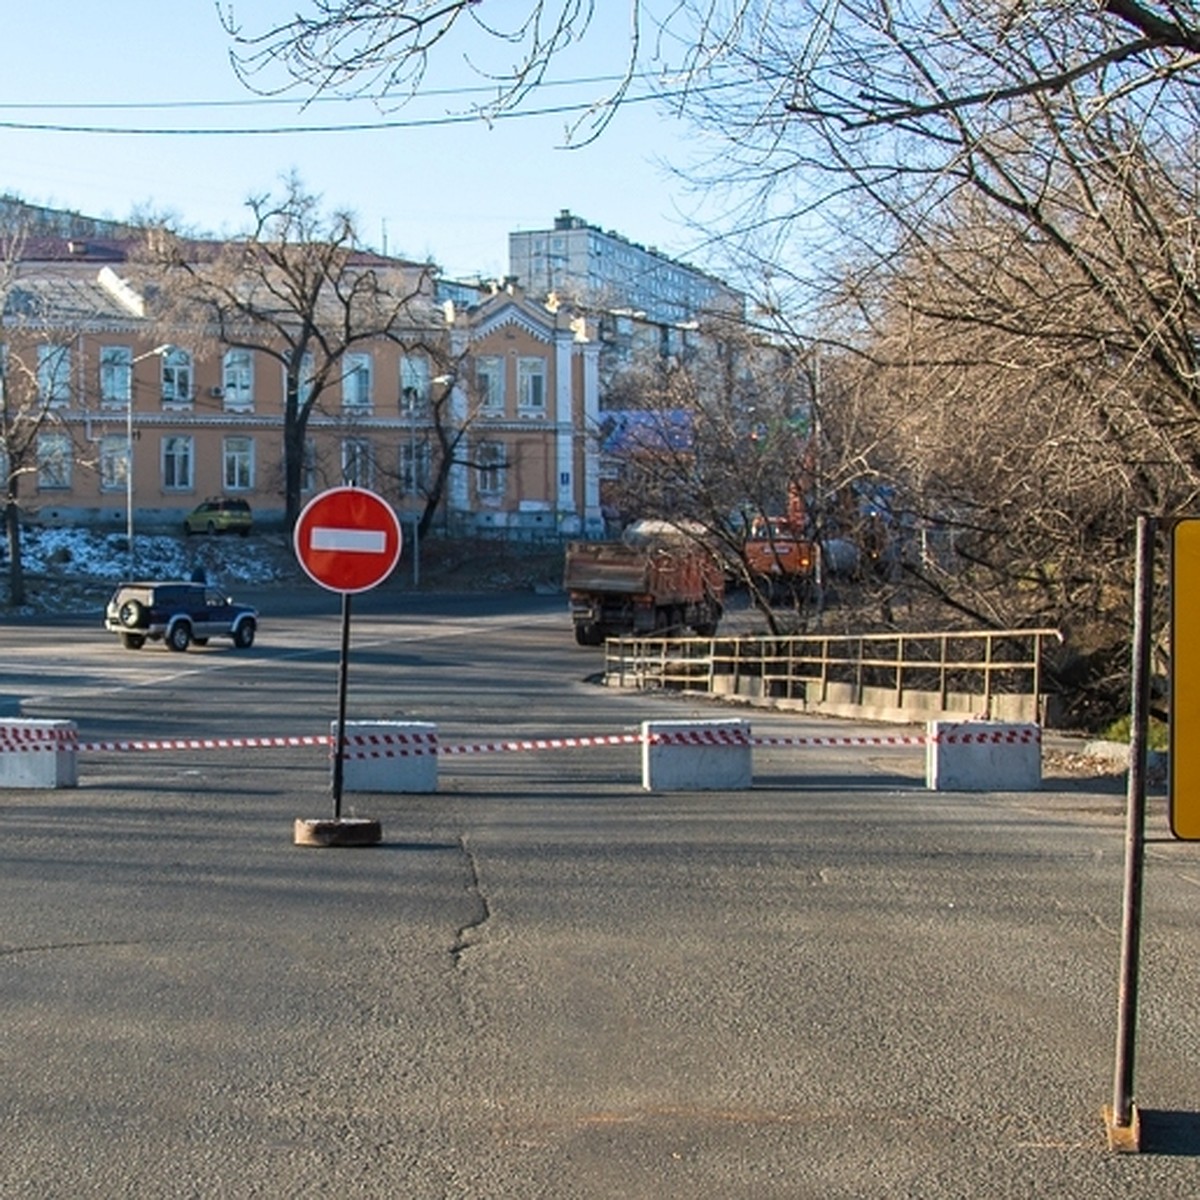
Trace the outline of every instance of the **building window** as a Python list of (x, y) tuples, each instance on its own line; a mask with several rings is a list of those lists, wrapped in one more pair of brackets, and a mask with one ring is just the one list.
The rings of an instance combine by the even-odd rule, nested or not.
[(186, 405), (192, 402), (193, 371), (191, 355), (188, 351), (172, 347), (161, 356), (161, 400), (164, 405)]
[(226, 352), (223, 359), (222, 380), (225, 411), (252, 409), (254, 404), (254, 366), (252, 352), (244, 349), (231, 349)]
[(99, 367), (100, 401), (102, 405), (125, 408), (130, 405), (132, 394), (132, 350), (125, 346), (106, 346), (101, 348)]
[(65, 345), (44, 345), (38, 346), (38, 356), (37, 377), (39, 397), (42, 403), (48, 406), (63, 406), (69, 403), (71, 398), (71, 354), (70, 347)]
[(369, 412), (372, 404), (372, 359), (369, 353), (349, 353), (344, 356), (342, 383), (343, 409), (363, 413)]
[(315, 441), (311, 438), (306, 438), (304, 445), (301, 479), (301, 491), (306, 492), (312, 492), (316, 490), (317, 484), (317, 454)]
[(505, 470), (506, 460), (505, 445), (497, 442), (483, 442), (478, 445), (476, 453), (477, 481), (477, 490), (480, 496), (503, 496), (505, 488)]
[(428, 360), (422, 357), (404, 356), (400, 362), (401, 412), (406, 415), (423, 414), (427, 412), (430, 399), (430, 368)]
[(66, 433), (39, 433), (37, 440), (37, 455), (38, 487), (42, 490), (70, 489), (72, 482), (72, 456), (70, 439)]
[(430, 446), (426, 443), (401, 443), (399, 460), (400, 468), (400, 494), (411, 497), (426, 494), (430, 476)]
[[(314, 358), (312, 352), (305, 352), (302, 357), (300, 365), (297, 400), (302, 407), (308, 403), (312, 395), (313, 385), (313, 376), (315, 371)], [(286, 365), (281, 364), (282, 387), (285, 400), (287, 392), (287, 370)]]
[(173, 435), (164, 438), (162, 444), (162, 479), (164, 489), (168, 491), (190, 491), (193, 487), (193, 438), (189, 436)]
[(505, 362), (501, 356), (482, 356), (476, 359), (476, 387), (481, 410), (492, 413), (502, 413), (505, 408)]
[(254, 481), (254, 444), (252, 438), (244, 436), (231, 436), (225, 438), (223, 444), (223, 480), (225, 489), (232, 491), (243, 491), (252, 489)]
[(518, 405), (521, 412), (532, 415), (540, 415), (545, 412), (546, 402), (546, 361), (541, 358), (523, 358), (518, 358)]
[(122, 490), (126, 488), (132, 466), (132, 457), (131, 444), (125, 434), (102, 436), (99, 441), (99, 458), (98, 462), (101, 491), (111, 491)]
[(368, 488), (373, 485), (374, 467), (372, 445), (368, 440), (348, 439), (342, 443), (342, 475), (344, 484)]

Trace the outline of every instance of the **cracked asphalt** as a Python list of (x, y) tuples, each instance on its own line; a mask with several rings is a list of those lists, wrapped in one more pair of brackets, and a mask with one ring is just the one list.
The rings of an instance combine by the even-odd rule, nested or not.
[[(1108, 1153), (1099, 1110), (1112, 1096), (1124, 823), (1119, 779), (1049, 779), (1037, 794), (938, 794), (924, 789), (922, 750), (837, 747), (756, 750), (754, 787), (743, 792), (646, 793), (635, 747), (470, 756), (443, 762), (436, 794), (350, 794), (343, 810), (381, 819), (383, 845), (336, 850), (292, 846), (293, 819), (329, 815), (329, 766), (319, 749), (82, 755), (77, 789), (3, 793), (6, 837), (0, 849), (1, 1193), (4, 1197), (380, 1197), (579, 1200), (595, 1198), (1194, 1197), (1200, 1190), (1200, 849), (1168, 839), (1161, 795), (1151, 799), (1136, 1079), (1145, 1125), (1144, 1154)], [(434, 602), (363, 603), (350, 657), (351, 718), (435, 720), (443, 740), (622, 732), (647, 719), (729, 716), (703, 702), (619, 693), (583, 682), (597, 664), (577, 647), (555, 599)], [(9, 689), (25, 716), (74, 718), (83, 737), (314, 733), (329, 728), (336, 669), (336, 615), (321, 608), (266, 618), (254, 651), (121, 652), (94, 630), (0, 628)], [(761, 733), (863, 734), (863, 727), (741, 709)]]

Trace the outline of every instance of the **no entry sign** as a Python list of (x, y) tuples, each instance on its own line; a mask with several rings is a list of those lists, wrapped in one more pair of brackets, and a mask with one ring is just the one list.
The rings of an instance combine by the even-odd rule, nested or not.
[(403, 544), (399, 520), (390, 505), (375, 493), (357, 487), (337, 487), (316, 495), (302, 510), (294, 528), (293, 542), (296, 555), (305, 572), (317, 583), (331, 591), (353, 593), (369, 590), (386, 579), (398, 562)]

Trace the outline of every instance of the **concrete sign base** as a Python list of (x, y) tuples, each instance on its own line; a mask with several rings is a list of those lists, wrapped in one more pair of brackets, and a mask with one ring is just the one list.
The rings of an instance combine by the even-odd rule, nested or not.
[(343, 847), (375, 845), (381, 841), (381, 826), (378, 820), (362, 818), (342, 818), (338, 819), (297, 819), (294, 823), (294, 845), (329, 847)]

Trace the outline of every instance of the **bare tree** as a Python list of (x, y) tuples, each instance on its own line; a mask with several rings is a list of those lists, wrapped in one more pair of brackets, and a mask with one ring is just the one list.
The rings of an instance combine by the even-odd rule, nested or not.
[(225, 346), (256, 351), (280, 363), (284, 379), (284, 478), (285, 518), (289, 529), (300, 512), (308, 421), (329, 388), (342, 378), (346, 355), (359, 346), (385, 340), (401, 343), (435, 324), (429, 269), (378, 257), (361, 249), (352, 215), (340, 212), (324, 218), (317, 198), (306, 192), (298, 179), (290, 177), (280, 197), (260, 196), (247, 201), (253, 220), (246, 236), (218, 244), (189, 242), (160, 227), (147, 234), (145, 256), (160, 281), (155, 317), (164, 340), (179, 340), (189, 328), (201, 339), (215, 335)]
[(44, 341), (52, 314), (36, 292), (21, 286), (20, 269), (31, 226), (27, 213), (15, 208), (6, 212), (0, 223), (0, 313), (4, 338), (0, 342), (0, 461), (3, 467), (4, 544), (7, 550), (8, 603), (15, 607), (25, 603), (26, 590), (22, 551), (23, 483), (38, 470), (39, 435), (58, 423), (48, 395), (42, 390), (36, 369), (27, 358)]
[[(1200, 491), (1200, 364), (1197, 360), (1197, 150), (1200, 5), (1191, 0), (805, 0), (785, 6), (765, 0), (686, 0), (665, 10), (634, 0), (627, 80), (649, 63), (675, 66), (674, 105), (711, 136), (717, 149), (694, 180), (729, 200), (722, 232), (731, 261), (759, 292), (764, 310), (791, 342), (820, 349), (823, 451), (836, 443), (835, 474), (881, 480), (903, 496), (902, 526), (924, 544), (907, 573), (971, 620), (1094, 621), (1089, 637), (1123, 641), (1133, 512), (1144, 508), (1168, 516), (1191, 510)], [(360, 5), (327, 1), (316, 6), (326, 33), (355, 31), (360, 57), (324, 55), (319, 38), (303, 41), (309, 72), (294, 53), (314, 25), (279, 27), (258, 44), (310, 87), (321, 88), (320, 65), (342, 86), (357, 78), (387, 93), (388, 67), (421, 66), (405, 80), (420, 87), (444, 38), (418, 45), (401, 19), (438, 10), (458, 22), (488, 10), (468, 3)], [(519, 108), (547, 58), (533, 55), (497, 83), (500, 103)], [(592, 5), (557, 5), (572, 37), (587, 35)], [(545, 16), (545, 5), (528, 0), (520, 12)], [(944, 547), (928, 539), (946, 530)]]

